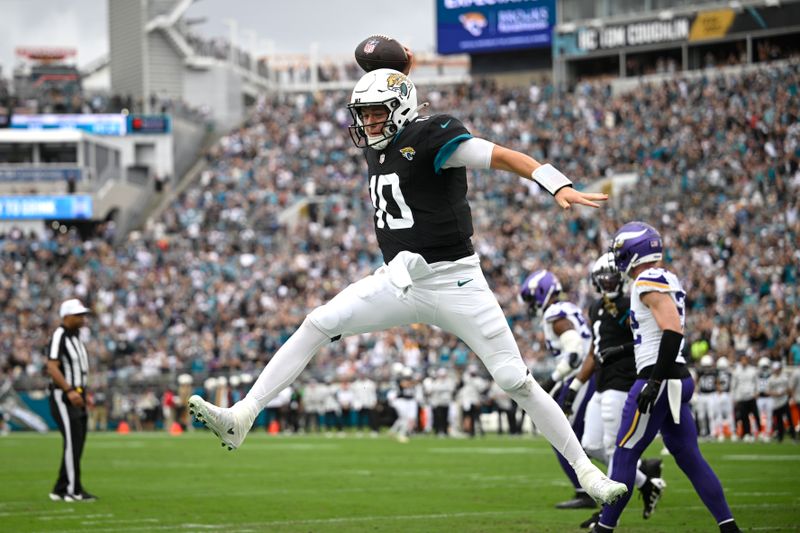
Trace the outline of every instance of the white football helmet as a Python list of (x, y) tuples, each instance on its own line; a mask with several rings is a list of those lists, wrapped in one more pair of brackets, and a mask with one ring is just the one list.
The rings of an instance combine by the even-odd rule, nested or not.
[(719, 369), (728, 369), (730, 365), (728, 359), (724, 357), (720, 357), (716, 362), (716, 368)]
[(712, 356), (707, 354), (707, 355), (702, 356), (699, 363), (701, 367), (707, 368), (711, 368), (714, 364), (714, 360)]
[[(351, 138), (357, 147), (370, 147), (377, 150), (383, 150), (395, 135), (406, 125), (417, 116), (418, 105), (415, 85), (407, 76), (400, 72), (390, 69), (378, 69), (367, 73), (358, 81), (352, 93), (351, 100), (347, 107), (353, 119), (353, 123), (349, 128)], [(382, 131), (382, 135), (376, 136), (368, 135), (365, 131), (360, 111), (363, 107), (382, 105), (386, 107), (389, 114)]]

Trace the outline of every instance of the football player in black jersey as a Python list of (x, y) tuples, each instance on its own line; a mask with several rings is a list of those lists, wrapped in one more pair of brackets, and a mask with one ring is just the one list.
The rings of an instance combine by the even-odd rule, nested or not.
[(524, 362), (507, 321), (482, 272), (471, 241), (473, 227), (467, 193), (466, 168), (505, 170), (535, 181), (564, 209), (576, 204), (596, 207), (607, 195), (583, 193), (573, 188), (570, 180), (550, 164), (543, 165), (527, 155), (472, 136), (458, 119), (450, 115), (420, 116), (415, 84), (404, 74), (387, 68), (367, 72), (355, 85), (348, 108), (354, 118), (350, 136), (364, 151), (368, 169), (368, 192), (375, 210), (374, 225), (385, 264), (373, 274), (348, 286), (328, 303), (313, 310), (273, 357), (245, 398), (230, 408), (219, 408), (195, 396), (189, 399), (190, 410), (220, 438), (223, 447), (239, 448), (259, 411), (282, 389), (293, 382), (321, 347), (340, 338), (415, 323), (430, 323), (461, 338), (481, 359), (497, 383), (530, 415), (535, 425), (574, 468), (582, 487), (599, 502), (617, 500), (628, 488), (607, 478), (587, 457), (557, 404), (534, 380)]
[[(630, 389), (636, 379), (633, 346), (633, 338), (629, 322), (630, 306), (630, 297), (623, 292), (622, 277), (615, 264), (613, 253), (609, 252), (597, 258), (591, 269), (591, 281), (601, 297), (592, 302), (589, 311), (589, 320), (593, 335), (593, 342), (590, 353), (570, 387), (564, 406), (565, 411), (570, 411), (581, 383), (586, 382), (595, 372), (596, 390), (586, 409), (584, 429), (581, 444), (590, 456), (607, 465), (613, 456), (624, 404)], [(654, 511), (666, 484), (661, 477), (661, 459), (645, 459), (640, 462), (636, 473), (635, 484), (641, 493), (644, 505), (643, 516), (646, 520)], [(580, 525), (592, 528), (599, 518), (599, 512)]]

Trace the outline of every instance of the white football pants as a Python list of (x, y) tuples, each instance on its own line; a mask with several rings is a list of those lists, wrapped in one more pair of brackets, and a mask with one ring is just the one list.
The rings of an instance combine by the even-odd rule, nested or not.
[[(601, 392), (595, 392), (586, 409), (584, 431), (581, 443), (589, 456), (607, 465), (609, 478), (611, 474), (611, 463), (616, 445), (616, 440), (621, 422), (623, 406), (628, 396), (627, 392), (611, 389)], [(640, 487), (645, 483), (647, 478), (645, 474), (637, 468), (635, 482), (635, 487)]]
[(733, 404), (729, 393), (725, 392), (720, 392), (715, 394), (714, 403), (714, 409), (713, 436), (719, 437), (720, 435), (724, 435), (724, 427), (727, 426), (732, 435), (735, 434), (736, 429), (734, 421)]
[(435, 325), (459, 337), (478, 355), (494, 379), (529, 415), (535, 425), (550, 442), (572, 465), (588, 460), (563, 413), (556, 403), (533, 379), (522, 359), (518, 347), (505, 317), (481, 270), (477, 254), (456, 261), (427, 264), (420, 255), (402, 251), (388, 265), (384, 265), (373, 274), (350, 285), (326, 304), (313, 310), (298, 330), (275, 355), (259, 377), (243, 403), (251, 416), (262, 408), (268, 400), (296, 378), (321, 346), (333, 339), (416, 323)]
[(700, 431), (700, 436), (713, 436), (712, 425), (712, 421), (714, 414), (716, 395), (715, 393), (699, 393), (696, 395), (697, 401), (695, 405), (696, 415), (696, 420), (699, 425)]

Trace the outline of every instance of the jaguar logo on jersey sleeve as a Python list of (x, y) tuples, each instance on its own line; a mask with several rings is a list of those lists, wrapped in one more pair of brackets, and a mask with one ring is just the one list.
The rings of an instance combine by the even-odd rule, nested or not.
[(412, 147), (404, 147), (399, 150), (402, 156), (409, 161), (412, 161), (416, 153), (415, 149)]

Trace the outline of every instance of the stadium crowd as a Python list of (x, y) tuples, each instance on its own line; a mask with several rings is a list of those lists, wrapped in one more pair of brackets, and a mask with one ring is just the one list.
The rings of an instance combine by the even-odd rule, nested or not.
[[(548, 369), (541, 334), (517, 298), (519, 282), (533, 269), (549, 268), (557, 274), (576, 303), (585, 307), (593, 296), (587, 270), (622, 220), (646, 219), (664, 234), (668, 262), (687, 288), (687, 340), (695, 359), (709, 352), (735, 363), (743, 355), (800, 365), (800, 219), (800, 67), (796, 62), (729, 77), (679, 78), (617, 96), (603, 83), (580, 84), (567, 93), (551, 86), (501, 89), (489, 82), (432, 90), (420, 86), (422, 100), (430, 101), (433, 112), (452, 112), (474, 133), (552, 163), (581, 185), (607, 186), (613, 175), (635, 172), (639, 181), (617, 195), (604, 209), (560, 211), (536, 185), (502, 173), (474, 172), (470, 180), (476, 246), (488, 279), (512, 325), (527, 363), (539, 374)], [(84, 241), (71, 231), (41, 241), (14, 230), (0, 239), (0, 297), (5, 302), (0, 317), (0, 368), (22, 386), (43, 372), (48, 333), (58, 319), (53, 310), (62, 299), (78, 296), (96, 312), (86, 341), (98, 358), (93, 384), (173, 384), (184, 371), (198, 378), (258, 372), (309, 311), (383, 263), (371, 228), (373, 211), (365, 188), (363, 158), (347, 136), (346, 93), (314, 95), (286, 94), (261, 101), (245, 125), (223, 137), (207, 154), (210, 165), (198, 184), (180, 195), (155, 224), (115, 247), (108, 232)], [(363, 373), (378, 381), (392, 380), (391, 363), (397, 361), (424, 376), (428, 370), (446, 366), (460, 376), (476, 357), (457, 338), (425, 325), (344, 339), (325, 348), (306, 371), (307, 378), (353, 379)]]

